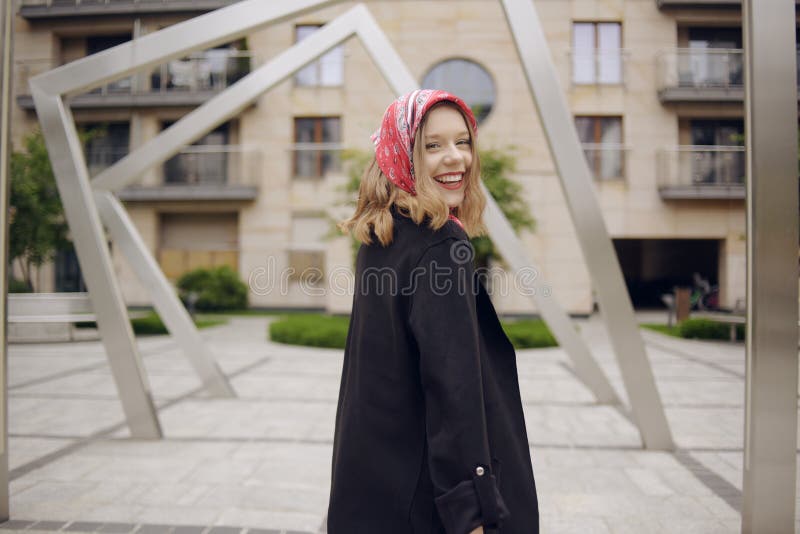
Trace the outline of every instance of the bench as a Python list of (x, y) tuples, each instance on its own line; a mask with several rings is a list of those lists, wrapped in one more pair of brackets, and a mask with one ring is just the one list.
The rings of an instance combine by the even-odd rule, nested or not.
[[(96, 331), (90, 330), (79, 333), (74, 323), (96, 321), (96, 316), (93, 311), (88, 293), (74, 292), (76, 293), (9, 293), (8, 298), (8, 321), (9, 325), (8, 342), (43, 342), (89, 340), (100, 339)], [(146, 312), (129, 312), (129, 317), (146, 316)]]

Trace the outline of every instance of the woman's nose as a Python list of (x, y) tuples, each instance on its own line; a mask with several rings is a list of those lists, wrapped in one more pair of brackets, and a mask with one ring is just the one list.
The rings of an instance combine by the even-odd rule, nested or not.
[(458, 151), (458, 147), (453, 144), (448, 145), (446, 152), (444, 156), (445, 162), (458, 162), (462, 160), (463, 156), (459, 150)]

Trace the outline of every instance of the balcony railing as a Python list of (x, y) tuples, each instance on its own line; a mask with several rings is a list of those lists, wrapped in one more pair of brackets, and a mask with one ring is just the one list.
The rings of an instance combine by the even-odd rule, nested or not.
[(744, 198), (745, 172), (745, 148), (741, 146), (690, 146), (669, 147), (660, 151), (657, 158), (657, 178), (659, 191), (662, 197), (668, 199), (713, 198), (719, 199), (736, 198)]
[(263, 166), (262, 151), (251, 146), (237, 145), (192, 145), (184, 148), (161, 166), (161, 177), (159, 185), (134, 185), (120, 191), (120, 196), (123, 200), (146, 201), (179, 200), (251, 200), (255, 198), (261, 179)]
[(621, 85), (625, 83), (624, 75), (629, 51), (624, 49), (615, 49), (599, 51), (591, 49), (590, 50), (572, 49), (568, 52), (571, 66), (571, 85)]
[(324, 143), (300, 142), (292, 145), (290, 149), (293, 154), (293, 176), (296, 178), (324, 178), (328, 173), (339, 172), (341, 169), (341, 153), (344, 148), (343, 144), (332, 142)]
[(599, 181), (616, 180), (625, 178), (625, 162), (627, 153), (629, 148), (624, 145), (609, 143), (584, 143), (582, 146), (589, 168), (592, 172), (595, 180)]
[(20, 0), (20, 15), (25, 18), (49, 18), (71, 16), (82, 16), (173, 13), (201, 13), (227, 6), (239, 0)]
[(743, 88), (744, 79), (743, 51), (739, 49), (688, 49), (687, 48), (660, 52), (657, 57), (658, 67), (658, 89), (673, 88)]
[[(126, 106), (151, 106), (196, 105), (205, 101), (210, 93), (219, 92), (247, 75), (253, 69), (253, 57), (249, 52), (223, 49), (213, 49), (193, 54), (185, 58), (160, 65), (147, 76), (135, 75), (109, 83), (72, 99), (71, 105), (76, 108)], [(59, 66), (51, 59), (17, 61), (15, 91), (18, 103), (24, 108), (28, 109), (34, 106), (29, 94), (28, 82), (30, 78)]]

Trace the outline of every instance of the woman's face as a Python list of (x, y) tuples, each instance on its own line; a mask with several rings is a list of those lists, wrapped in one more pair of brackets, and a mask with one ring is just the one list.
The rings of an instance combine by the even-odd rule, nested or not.
[(441, 197), (451, 209), (457, 207), (463, 202), (466, 185), (466, 178), (472, 162), (472, 145), (468, 129), (462, 114), (451, 106), (437, 106), (429, 112), (422, 133), (424, 170), (434, 181), (435, 186)]

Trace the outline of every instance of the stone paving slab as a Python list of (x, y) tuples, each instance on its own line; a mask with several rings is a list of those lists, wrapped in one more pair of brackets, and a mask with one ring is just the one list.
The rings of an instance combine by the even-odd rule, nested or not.
[[(12, 522), (0, 525), (2, 532), (94, 532), (196, 534), (322, 533), (328, 497), (333, 430), (342, 360), (342, 351), (284, 346), (266, 340), (268, 317), (244, 317), (200, 332), (239, 395), (236, 399), (211, 399), (202, 391), (185, 356), (167, 335), (137, 339), (166, 438), (159, 441), (130, 440), (101, 344), (93, 342), (9, 346), (9, 401)], [(597, 404), (588, 390), (573, 376), (567, 356), (558, 348), (517, 351), (520, 383), (539, 495), (543, 533), (726, 533), (739, 531), (742, 468), (744, 348), (739, 344), (684, 341), (647, 331), (643, 334), (678, 450), (674, 453), (642, 450), (639, 435), (625, 408)], [(580, 322), (580, 331), (621, 397), (625, 397), (617, 364), (600, 320), (595, 317)]]

